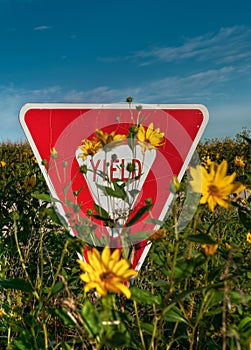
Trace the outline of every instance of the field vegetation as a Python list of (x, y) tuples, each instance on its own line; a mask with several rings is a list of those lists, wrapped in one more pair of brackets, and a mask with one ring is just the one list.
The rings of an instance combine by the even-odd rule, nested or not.
[[(90, 268), (78, 261), (77, 251), (83, 251), (84, 241), (70, 236), (66, 227), (60, 222), (52, 204), (46, 184), (29, 145), (25, 142), (3, 142), (0, 147), (0, 349), (40, 350), (45, 349), (130, 349), (251, 350), (251, 151), (250, 131), (245, 130), (233, 138), (205, 140), (198, 145), (197, 149), (204, 172), (203, 178), (207, 184), (211, 181), (218, 191), (211, 199), (206, 197), (205, 188), (201, 190), (202, 199), (191, 221), (181, 230), (177, 230), (177, 222), (188, 190), (199, 192), (194, 183), (198, 168), (191, 166), (182, 182), (173, 181), (172, 190), (175, 194), (174, 202), (167, 218), (150, 238), (152, 245), (141, 269), (133, 279), (131, 285), (124, 283), (135, 274), (125, 259), (119, 260), (118, 253), (106, 250), (93, 250), (89, 255)], [(105, 280), (99, 280), (101, 273)]]

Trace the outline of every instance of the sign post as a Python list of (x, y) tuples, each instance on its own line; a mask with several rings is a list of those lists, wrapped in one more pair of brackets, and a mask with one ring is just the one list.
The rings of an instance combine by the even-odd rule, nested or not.
[(20, 121), (46, 181), (52, 196), (58, 200), (55, 204), (59, 214), (68, 225), (70, 231), (91, 246), (133, 247), (132, 267), (139, 270), (150, 247), (148, 238), (158, 227), (156, 220), (164, 220), (172, 199), (169, 187), (174, 175), (180, 181), (184, 174), (208, 121), (208, 110), (202, 105), (144, 105), (136, 106), (131, 104), (25, 104), (20, 112)]

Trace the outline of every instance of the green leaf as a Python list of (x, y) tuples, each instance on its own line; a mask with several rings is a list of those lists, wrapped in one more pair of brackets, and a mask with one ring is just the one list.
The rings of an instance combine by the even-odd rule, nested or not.
[(35, 192), (31, 194), (32, 197), (49, 203), (53, 202), (57, 202), (61, 203), (61, 201), (57, 199), (50, 196), (49, 194), (43, 193), (41, 193)]
[(209, 311), (207, 311), (205, 315), (206, 317), (213, 316), (217, 315), (222, 314), (222, 306), (218, 307), (216, 307), (215, 309), (215, 307)]
[(168, 282), (165, 280), (158, 280), (152, 284), (156, 287), (162, 288), (161, 289), (162, 291), (167, 294), (169, 289), (168, 289), (169, 287)]
[(139, 194), (140, 190), (136, 189), (133, 189), (127, 192), (134, 198)]
[(29, 343), (25, 340), (16, 340), (15, 342), (14, 340), (15, 349), (22, 350), (34, 350), (34, 348), (33, 344), (27, 344)]
[(66, 202), (72, 209), (74, 213), (79, 213), (81, 209), (81, 206), (78, 204), (71, 202), (73, 201), (67, 200), (66, 201)]
[(146, 205), (142, 207), (141, 207), (131, 219), (126, 223), (126, 227), (132, 226), (133, 225), (144, 215), (149, 211), (152, 206), (153, 205)]
[(81, 312), (81, 314), (85, 330), (93, 337), (95, 337), (96, 334), (99, 334), (101, 327), (100, 321), (99, 314), (97, 310), (94, 306), (95, 305), (91, 304), (89, 300), (86, 300), (83, 305)]
[(107, 211), (95, 203), (94, 202), (94, 207), (99, 216), (103, 219), (110, 219), (110, 217)]
[(129, 240), (131, 243), (135, 243), (140, 241), (148, 239), (150, 235), (150, 232), (148, 231), (141, 231), (143, 232), (138, 232), (129, 236)]
[(168, 310), (164, 310), (163, 314), (163, 318), (165, 321), (172, 322), (182, 322), (188, 325), (189, 323), (187, 319), (184, 316), (178, 307), (174, 306), (172, 308)]
[(71, 346), (65, 342), (63, 341), (61, 342), (62, 346), (62, 350), (72, 350), (72, 346)]
[(57, 316), (63, 321), (64, 325), (71, 328), (75, 328), (76, 326), (76, 322), (73, 317), (73, 315), (72, 317), (69, 311), (68, 311), (64, 308), (57, 308), (55, 309), (50, 309), (51, 314), (53, 314)]
[(114, 188), (113, 190), (111, 187), (96, 184), (98, 188), (102, 190), (105, 195), (117, 198), (120, 198), (124, 200), (127, 198), (127, 195), (124, 189), (121, 187), (115, 182), (113, 182)]
[(159, 295), (154, 295), (150, 292), (149, 291), (138, 288), (136, 286), (132, 286), (130, 289), (132, 294), (131, 299), (137, 302), (141, 302), (147, 304), (153, 304), (160, 305), (161, 303), (161, 296)]
[(60, 227), (63, 223), (64, 225), (66, 224), (65, 221), (62, 216), (59, 217), (57, 213), (53, 207), (48, 207), (50, 208), (45, 208), (45, 211), (48, 215), (54, 224), (60, 225)]
[(158, 254), (154, 253), (153, 257), (154, 263), (158, 264), (156, 265), (162, 266), (160, 267), (166, 266), (166, 262), (164, 258)]
[(74, 183), (75, 176), (74, 176), (66, 187), (63, 189), (64, 197), (68, 196), (67, 195), (68, 190), (71, 188), (73, 181)]
[(246, 136), (242, 135), (240, 136), (245, 140), (251, 145), (251, 139)]
[(148, 334), (151, 335), (152, 335), (152, 334), (154, 330), (154, 326), (153, 324), (141, 322), (140, 325), (143, 331)]
[(62, 281), (58, 281), (54, 286), (51, 293), (50, 297), (51, 297), (59, 293), (65, 289), (65, 287)]
[[(104, 339), (104, 342), (107, 347), (107, 348), (114, 349), (120, 348), (123, 347), (123, 349), (130, 340), (130, 335), (126, 332), (119, 332), (118, 327), (114, 328), (109, 331), (105, 330), (107, 331), (106, 335)], [(110, 327), (112, 326), (107, 326)]]
[(128, 144), (131, 150), (133, 151), (135, 147), (136, 143), (136, 137), (135, 133), (131, 132), (129, 132), (128, 137)]
[(163, 221), (156, 219), (149, 219), (144, 222), (148, 224), (153, 224), (157, 225), (161, 227), (164, 225), (164, 221)]
[[(185, 259), (187, 260), (177, 262), (174, 268), (174, 276), (173, 274), (174, 279), (181, 281), (191, 276), (192, 276), (193, 273), (195, 268), (198, 266), (202, 265), (205, 261), (205, 258), (201, 255), (197, 255), (199, 256), (189, 259)], [(171, 270), (169, 270), (165, 272), (165, 270), (162, 271), (168, 276), (172, 275), (171, 274)]]
[(34, 350), (34, 344), (31, 338), (31, 334), (27, 330), (23, 330), (19, 336), (16, 339), (13, 343), (14, 346), (13, 347), (11, 346), (12, 349), (25, 350)]
[(251, 230), (251, 212), (245, 211), (246, 210), (239, 209), (239, 212), (238, 210), (240, 220), (243, 225), (247, 230)]
[(20, 290), (26, 292), (32, 293), (33, 291), (33, 289), (29, 282), (28, 282), (24, 280), (19, 278), (14, 278), (16, 279), (0, 280), (0, 286), (7, 289), (11, 289)]
[(110, 218), (108, 212), (101, 207), (95, 203), (94, 204), (95, 210), (96, 210), (98, 214), (92, 214), (92, 217), (96, 218), (98, 220), (104, 221), (104, 225), (109, 227), (112, 228), (116, 226), (116, 224), (114, 220)]
[(246, 330), (250, 330), (251, 328), (251, 316), (246, 316), (245, 318), (241, 320), (238, 326), (238, 330), (241, 332), (245, 332)]
[(205, 244), (216, 244), (216, 243), (209, 235), (201, 233), (197, 234), (191, 235), (186, 236), (186, 239), (190, 241), (192, 241), (196, 243)]
[(123, 183), (120, 185), (116, 182), (118, 181), (113, 181), (114, 190), (118, 195), (119, 193), (119, 198), (123, 198), (121, 199), (126, 200), (127, 196), (127, 194), (124, 188), (125, 187), (125, 183)]

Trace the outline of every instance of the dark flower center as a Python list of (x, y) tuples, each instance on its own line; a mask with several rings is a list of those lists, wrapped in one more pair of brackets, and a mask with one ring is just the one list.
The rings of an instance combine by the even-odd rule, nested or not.
[(210, 195), (217, 195), (219, 192), (219, 190), (217, 186), (213, 185), (209, 185), (208, 187), (208, 191)]
[(103, 281), (106, 281), (114, 277), (114, 274), (110, 271), (106, 271), (108, 272), (105, 272), (100, 275), (100, 279)]

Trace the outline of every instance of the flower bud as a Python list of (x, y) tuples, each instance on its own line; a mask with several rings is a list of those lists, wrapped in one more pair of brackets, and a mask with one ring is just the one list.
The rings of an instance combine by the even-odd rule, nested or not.
[(58, 153), (56, 149), (54, 147), (52, 148), (51, 148), (50, 152), (50, 156), (52, 159), (56, 159), (58, 157)]
[(80, 169), (80, 173), (85, 174), (87, 173), (87, 169), (88, 170), (86, 165), (82, 165), (81, 167), (80, 165), (79, 171)]
[(134, 172), (136, 167), (135, 164), (136, 163), (128, 163), (126, 169), (129, 173)]
[(145, 200), (145, 204), (148, 205), (152, 205), (152, 198), (146, 198)]
[(132, 103), (133, 99), (134, 98), (130, 96), (126, 98), (126, 102), (131, 103)]

